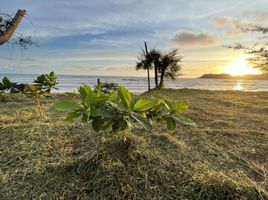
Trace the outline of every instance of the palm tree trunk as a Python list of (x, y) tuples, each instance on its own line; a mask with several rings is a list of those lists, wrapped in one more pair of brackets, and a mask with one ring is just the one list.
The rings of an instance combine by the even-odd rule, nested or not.
[[(148, 85), (148, 91), (150, 91), (150, 74), (149, 69), (150, 71), (149, 66), (147, 66), (147, 71)], [(148, 43), (144, 42), (145, 44), (145, 48), (146, 56), (148, 56), (148, 53), (147, 44)]]
[(155, 67), (154, 65), (155, 69), (154, 67), (155, 75), (155, 86), (157, 89), (158, 85), (158, 72), (157, 67), (154, 63)]
[(21, 10), (19, 9), (16, 14), (14, 18), (12, 19), (11, 24), (7, 29), (5, 33), (4, 34), (0, 36), (0, 45), (2, 45), (8, 41), (12, 36), (15, 32), (22, 19), (26, 13), (26, 11), (25, 10)]
[(164, 70), (161, 71), (160, 82), (159, 87), (160, 89), (163, 88), (164, 84), (163, 85), (164, 80), (164, 76), (165, 72)]
[(150, 91), (150, 76), (149, 67), (147, 68), (147, 72), (148, 86), (148, 91)]

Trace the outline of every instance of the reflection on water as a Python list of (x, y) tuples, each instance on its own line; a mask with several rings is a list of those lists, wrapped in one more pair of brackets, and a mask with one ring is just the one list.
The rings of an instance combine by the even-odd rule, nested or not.
[(235, 87), (234, 85), (234, 90), (243, 90), (242, 84), (239, 82), (237, 83), (236, 83)]

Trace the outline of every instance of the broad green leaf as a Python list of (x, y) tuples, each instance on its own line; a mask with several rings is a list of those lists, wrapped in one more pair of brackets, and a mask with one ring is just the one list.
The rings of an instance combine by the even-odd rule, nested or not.
[(156, 102), (156, 103), (152, 109), (150, 110), (152, 111), (156, 111), (156, 112), (161, 110), (162, 107), (163, 109), (163, 105), (164, 105), (162, 101), (163, 100), (159, 100), (157, 101)]
[(148, 120), (141, 115), (134, 112), (131, 112), (131, 115), (134, 120), (144, 128), (148, 130), (152, 128), (152, 126)]
[(108, 97), (109, 96), (104, 95), (100, 95), (102, 96), (94, 97), (93, 100), (92, 104), (94, 105), (98, 105), (102, 104), (107, 101)]
[(93, 103), (94, 95), (92, 92), (91, 94), (87, 94), (85, 98), (84, 104), (88, 107)]
[(60, 101), (55, 104), (55, 108), (59, 110), (74, 110), (80, 108), (80, 106), (76, 103), (68, 101)]
[(189, 105), (184, 101), (180, 101), (178, 102), (173, 106), (172, 110), (180, 114), (184, 112), (188, 109)]
[(180, 115), (177, 115), (173, 117), (176, 121), (185, 125), (196, 126), (196, 125), (190, 118), (184, 117)]
[(123, 110), (118, 104), (110, 101), (107, 101), (107, 104), (119, 111), (122, 112)]
[(109, 101), (114, 102), (118, 102), (118, 93), (116, 92), (111, 92), (108, 98)]
[(97, 95), (100, 95), (101, 93), (102, 86), (101, 85), (97, 85), (94, 89), (94, 93)]
[(172, 112), (172, 106), (171, 102), (170, 102), (167, 100), (163, 100), (160, 102), (162, 102), (165, 107), (166, 107), (169, 112)]
[(127, 109), (131, 109), (132, 99), (132, 97), (129, 91), (123, 86), (119, 86), (118, 91), (118, 95), (121, 100), (122, 103), (124, 107), (129, 108)]
[(81, 115), (81, 113), (77, 111), (72, 112), (68, 113), (67, 118), (66, 116), (66, 121), (68, 121), (72, 122)]
[(89, 85), (84, 85), (84, 90), (87, 95), (92, 93), (92, 91)]
[(167, 121), (167, 128), (170, 130), (175, 130), (176, 128), (176, 124), (175, 120), (171, 117), (167, 118), (167, 119), (166, 123)]
[(80, 97), (82, 102), (85, 103), (85, 102), (87, 95), (91, 94), (92, 92), (92, 91), (89, 85), (83, 85), (85, 86), (81, 86), (79, 89)]
[(155, 100), (141, 99), (140, 99), (135, 103), (134, 108), (134, 110), (139, 111), (141, 112), (150, 110), (151, 109), (158, 104), (157, 103)]

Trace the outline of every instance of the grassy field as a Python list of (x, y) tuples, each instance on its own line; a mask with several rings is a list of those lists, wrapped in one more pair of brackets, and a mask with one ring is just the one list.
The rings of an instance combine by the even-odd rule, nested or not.
[(65, 113), (53, 110), (53, 104), (60, 99), (66, 98), (62, 95), (54, 95), (44, 100), (45, 119), (39, 119), (36, 113), (35, 100), (19, 95), (11, 95), (0, 97), (0, 199), (126, 199), (260, 199), (268, 199), (268, 92), (209, 91), (183, 89), (179, 90), (164, 89), (143, 95), (153, 97), (160, 97), (165, 96), (174, 100), (183, 99), (190, 103), (190, 110), (185, 114), (196, 122), (197, 127), (179, 126), (176, 131), (170, 132), (161, 124), (155, 124), (154, 129), (149, 132), (137, 130), (127, 135), (127, 144), (123, 142), (120, 136), (114, 137), (107, 133), (101, 133), (100, 144), (95, 133), (91, 130), (90, 125), (77, 123), (69, 124), (64, 121)]

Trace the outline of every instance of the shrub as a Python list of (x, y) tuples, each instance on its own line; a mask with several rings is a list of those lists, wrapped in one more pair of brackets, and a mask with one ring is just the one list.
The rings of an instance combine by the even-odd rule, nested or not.
[(69, 94), (79, 102), (67, 101), (61, 101), (55, 104), (57, 109), (68, 110), (69, 112), (66, 119), (69, 121), (73, 121), (77, 118), (81, 118), (82, 122), (90, 122), (94, 131), (98, 132), (102, 130), (108, 130), (114, 133), (121, 132), (133, 128), (143, 128), (149, 130), (152, 128), (152, 122), (156, 120), (165, 122), (169, 130), (175, 130), (177, 122), (191, 125), (195, 124), (191, 120), (180, 115), (188, 109), (188, 104), (182, 100), (174, 104), (170, 101), (166, 99), (154, 100), (141, 98), (135, 99), (129, 91), (123, 86), (119, 86), (117, 91), (109, 93), (103, 93), (100, 83), (93, 91), (88, 85), (81, 86), (78, 91), (78, 94)]
[(49, 74), (43, 74), (37, 77), (33, 84), (26, 84), (24, 94), (28, 96), (32, 96), (36, 98), (37, 102), (37, 106), (39, 115), (41, 118), (44, 118), (44, 116), (41, 101), (42, 98), (47, 95), (50, 94), (52, 88), (57, 89), (55, 86), (58, 84), (57, 81), (57, 77), (54, 72), (50, 72)]
[(23, 84), (19, 84), (15, 82), (11, 82), (6, 76), (4, 77), (3, 78), (1, 83), (0, 81), (0, 92), (2, 93), (6, 92), (15, 93), (19, 93), (24, 91), (25, 87), (25, 85)]
[(49, 74), (43, 74), (37, 77), (35, 81), (34, 79), (34, 83), (40, 87), (41, 87), (41, 90), (47, 93), (50, 93), (52, 88), (54, 89), (58, 89), (55, 87), (58, 83), (57, 82), (57, 77), (54, 72), (50, 72)]
[(101, 83), (102, 92), (105, 93), (110, 93), (117, 90), (118, 88), (118, 84), (111, 82), (112, 83), (106, 82), (105, 83)]

